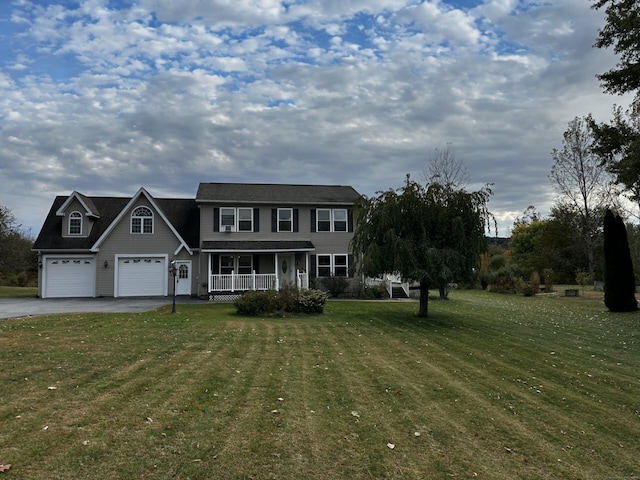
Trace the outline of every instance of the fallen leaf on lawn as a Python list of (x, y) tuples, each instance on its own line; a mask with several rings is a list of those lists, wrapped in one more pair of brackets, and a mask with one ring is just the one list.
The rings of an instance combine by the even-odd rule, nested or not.
[(57, 387), (53, 386), (49, 386), (48, 389), (49, 390), (57, 390)]
[(359, 412), (355, 411), (353, 411), (352, 410), (351, 415), (354, 417), (358, 418), (360, 417)]
[(44, 426), (42, 430), (45, 431), (49, 429), (49, 426)]
[(273, 414), (278, 414), (281, 412), (277, 409), (275, 409), (270, 412)]
[(387, 443), (387, 447), (390, 449), (394, 449), (395, 448), (395, 444), (391, 443)]
[(283, 400), (284, 402), (284, 398), (280, 397), (279, 396), (278, 401), (282, 402)]
[(11, 464), (0, 464), (0, 472), (4, 472), (10, 469), (11, 468)]

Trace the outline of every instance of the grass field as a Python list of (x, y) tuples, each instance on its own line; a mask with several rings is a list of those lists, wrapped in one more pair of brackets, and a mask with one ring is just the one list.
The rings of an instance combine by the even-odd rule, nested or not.
[(0, 298), (10, 298), (31, 297), (36, 297), (37, 293), (37, 287), (20, 287), (4, 286), (0, 286)]
[(12, 464), (0, 479), (388, 479), (476, 478), (495, 479), (583, 479), (638, 478), (640, 471), (640, 314), (609, 314), (599, 300), (553, 296), (506, 296), (476, 291), (454, 291), (449, 301), (431, 301), (429, 319), (418, 319), (414, 302), (329, 302), (323, 316), (264, 319), (236, 317), (232, 305), (181, 305), (174, 316), (169, 308), (143, 314), (62, 315), (0, 321), (0, 465)]

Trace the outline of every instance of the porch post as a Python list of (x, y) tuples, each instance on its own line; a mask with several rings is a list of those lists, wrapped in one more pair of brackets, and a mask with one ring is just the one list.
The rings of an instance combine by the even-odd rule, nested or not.
[(254, 269), (252, 272), (252, 290), (256, 291), (256, 273)]
[(234, 292), (235, 292), (235, 272), (233, 269), (231, 272), (231, 291)]
[(279, 291), (279, 257), (277, 251), (275, 254), (275, 269), (274, 267), (276, 282), (275, 288), (276, 286), (276, 291)]
[(212, 285), (212, 267), (211, 263), (212, 263), (211, 253), (209, 253), (208, 256), (207, 279), (208, 277), (208, 289), (207, 294), (213, 290)]

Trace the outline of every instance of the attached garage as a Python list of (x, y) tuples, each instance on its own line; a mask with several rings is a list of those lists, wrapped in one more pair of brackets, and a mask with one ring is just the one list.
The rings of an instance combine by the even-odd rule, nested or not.
[(94, 256), (45, 256), (43, 259), (43, 281), (42, 298), (79, 297), (94, 297), (96, 290), (96, 261)]
[(117, 260), (117, 265), (116, 282), (114, 291), (116, 296), (167, 296), (168, 274), (167, 256), (120, 256)]

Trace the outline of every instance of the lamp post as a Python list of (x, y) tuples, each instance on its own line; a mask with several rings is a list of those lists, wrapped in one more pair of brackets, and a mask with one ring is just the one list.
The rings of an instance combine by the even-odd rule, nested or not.
[(174, 260), (172, 261), (171, 261), (169, 269), (170, 273), (173, 277), (173, 291), (172, 310), (172, 314), (176, 314), (176, 286), (177, 272), (177, 268), (175, 260)]

